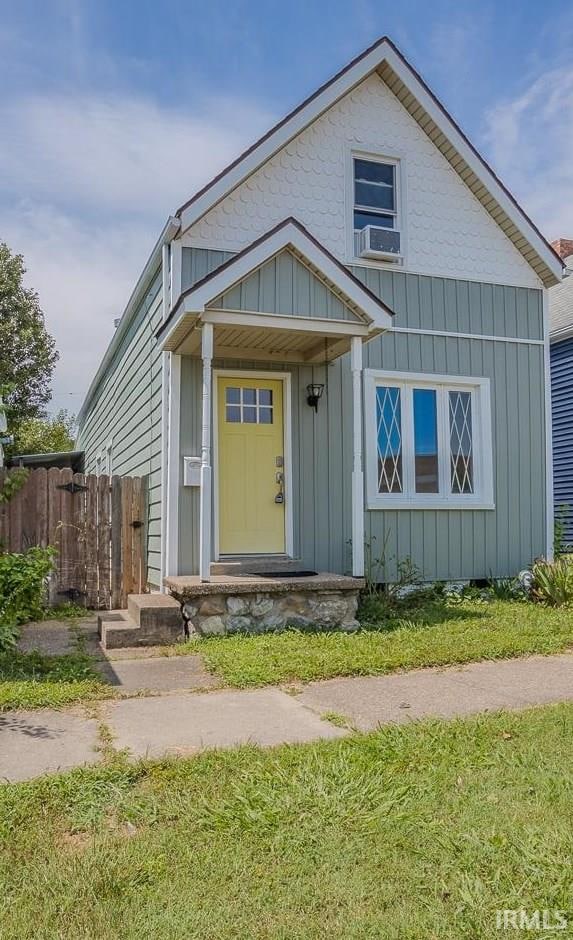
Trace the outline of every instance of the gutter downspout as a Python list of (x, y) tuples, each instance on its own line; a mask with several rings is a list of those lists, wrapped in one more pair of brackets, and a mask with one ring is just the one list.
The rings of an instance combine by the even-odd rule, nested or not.
[(545, 445), (546, 481), (546, 556), (549, 561), (553, 561), (554, 551), (554, 503), (553, 470), (552, 421), (552, 398), (550, 360), (550, 341), (549, 300), (548, 291), (545, 287), (542, 292), (543, 317), (544, 357), (545, 413)]
[[(168, 569), (167, 544), (169, 453), (168, 443), (169, 439), (169, 397), (170, 375), (170, 353), (164, 351), (161, 356), (162, 364), (161, 430), (161, 516), (160, 559), (160, 591), (165, 592), (162, 579), (166, 576)], [(170, 217), (162, 235), (162, 323), (166, 320), (172, 307), (171, 288), (171, 243), (180, 229), (180, 221), (174, 217)]]

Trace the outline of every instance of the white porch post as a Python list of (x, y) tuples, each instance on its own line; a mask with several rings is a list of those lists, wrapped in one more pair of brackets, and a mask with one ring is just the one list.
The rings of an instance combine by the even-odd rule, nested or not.
[(212, 502), (211, 432), (212, 388), (213, 325), (209, 323), (203, 323), (202, 330), (201, 348), (202, 354), (202, 435), (200, 497), (200, 576), (202, 581), (210, 581), (212, 514), (211, 510)]
[(364, 573), (364, 486), (362, 464), (362, 342), (360, 337), (352, 337), (351, 342), (351, 365), (353, 389), (353, 462), (352, 485), (352, 573), (354, 577), (362, 577)]

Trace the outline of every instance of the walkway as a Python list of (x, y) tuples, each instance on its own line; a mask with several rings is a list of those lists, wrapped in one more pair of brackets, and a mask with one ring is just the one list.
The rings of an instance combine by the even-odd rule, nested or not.
[(573, 654), (491, 662), (481, 662), (459, 667), (425, 669), (387, 676), (338, 679), (307, 684), (296, 696), (277, 687), (245, 691), (232, 690), (192, 691), (211, 679), (200, 670), (195, 657), (179, 657), (169, 660), (159, 657), (102, 664), (102, 668), (125, 673), (131, 690), (137, 686), (137, 669), (145, 671), (145, 688), (155, 688), (160, 694), (113, 700), (59, 711), (47, 709), (6, 713), (0, 716), (0, 777), (11, 782), (102, 760), (99, 744), (111, 736), (113, 747), (127, 750), (132, 757), (193, 754), (203, 748), (226, 747), (249, 743), (267, 746), (342, 737), (356, 730), (372, 730), (382, 724), (410, 721), (427, 717), (449, 718), (502, 709), (516, 709), (541, 704), (573, 700)]

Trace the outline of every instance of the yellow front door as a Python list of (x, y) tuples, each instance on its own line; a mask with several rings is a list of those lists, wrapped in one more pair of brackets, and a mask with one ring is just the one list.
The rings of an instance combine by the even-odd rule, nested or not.
[(250, 554), (285, 553), (285, 517), (284, 486), (281, 482), (284, 469), (283, 382), (264, 378), (225, 377), (219, 376), (217, 389), (218, 409), (219, 554)]

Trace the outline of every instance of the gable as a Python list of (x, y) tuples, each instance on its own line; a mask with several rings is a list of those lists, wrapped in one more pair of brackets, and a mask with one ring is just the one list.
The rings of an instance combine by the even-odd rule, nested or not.
[(338, 258), (349, 263), (347, 240), (347, 202), (349, 153), (352, 147), (395, 155), (401, 159), (406, 189), (407, 269), (419, 273), (536, 287), (541, 283), (532, 268), (385, 83), (374, 73), (356, 87), (192, 226), (185, 235), (184, 244), (238, 251), (288, 214), (296, 215), (318, 240)]
[(258, 312), (291, 316), (314, 317), (362, 322), (338, 294), (287, 249), (279, 253), (231, 288), (220, 295), (207, 305), (211, 308)]
[(394, 94), (425, 135), (429, 139), (530, 266), (546, 288), (561, 281), (562, 265), (558, 255), (483, 158), (421, 77), (387, 36), (383, 36), (322, 85), (188, 200), (177, 212), (183, 234), (238, 187), (291, 143), (302, 132), (310, 127), (367, 78), (377, 75)]

